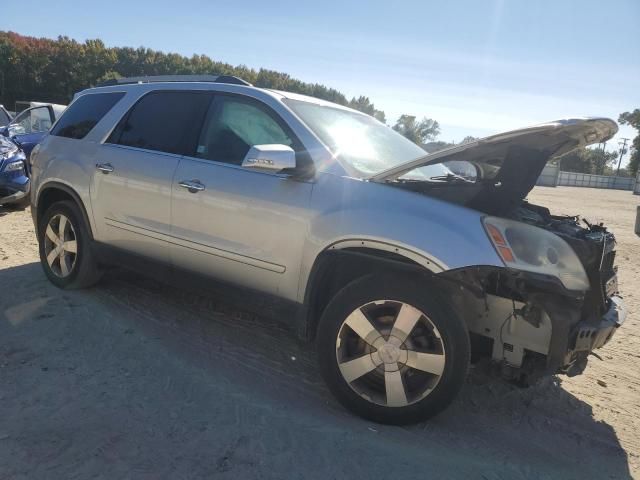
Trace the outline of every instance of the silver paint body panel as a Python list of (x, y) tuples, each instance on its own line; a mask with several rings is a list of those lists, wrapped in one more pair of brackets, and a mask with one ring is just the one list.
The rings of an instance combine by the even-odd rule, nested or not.
[[(363, 247), (394, 252), (407, 257), (435, 272), (477, 265), (504, 266), (482, 228), (480, 212), (379, 183), (351, 177), (333, 154), (283, 102), (284, 93), (237, 85), (186, 82), (125, 85), (96, 88), (79, 93), (76, 97), (99, 92), (122, 91), (127, 94), (81, 141), (48, 135), (41, 144), (33, 169), (32, 200), (36, 201), (49, 182), (60, 182), (73, 189), (84, 204), (95, 240), (119, 247), (155, 259), (302, 303), (310, 273), (319, 254), (328, 249)], [(141, 96), (154, 90), (201, 90), (232, 93), (250, 97), (271, 107), (294, 132), (311, 156), (316, 169), (315, 177), (304, 181), (217, 162), (107, 144), (106, 140), (118, 121)], [(206, 188), (194, 194), (178, 184), (186, 180), (198, 180)], [(112, 164), (113, 172), (105, 174), (96, 168), (96, 164)]]

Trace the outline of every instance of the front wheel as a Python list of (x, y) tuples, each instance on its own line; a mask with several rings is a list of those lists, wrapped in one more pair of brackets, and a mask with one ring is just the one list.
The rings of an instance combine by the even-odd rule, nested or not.
[(321, 373), (331, 391), (346, 408), (363, 417), (380, 423), (399, 424), (413, 423), (433, 416), (449, 405), (464, 383), (468, 367), (470, 354), (469, 339), (466, 326), (432, 285), (399, 275), (370, 275), (354, 281), (341, 290), (331, 301), (322, 315), (318, 330), (317, 345)]

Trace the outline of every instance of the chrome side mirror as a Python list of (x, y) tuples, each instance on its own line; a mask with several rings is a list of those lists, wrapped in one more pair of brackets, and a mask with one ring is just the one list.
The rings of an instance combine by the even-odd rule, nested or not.
[(266, 144), (264, 145), (256, 145), (250, 148), (242, 163), (242, 167), (250, 169), (266, 171), (277, 172), (287, 169), (291, 169), (296, 167), (296, 158), (294, 150), (288, 146), (280, 144)]

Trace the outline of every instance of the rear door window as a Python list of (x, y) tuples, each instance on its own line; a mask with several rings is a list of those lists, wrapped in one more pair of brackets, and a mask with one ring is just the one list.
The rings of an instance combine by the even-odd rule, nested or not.
[(199, 126), (202, 122), (212, 97), (209, 92), (181, 91), (154, 91), (141, 98), (121, 121), (108, 140), (109, 143), (175, 154), (184, 154), (189, 145), (193, 145), (197, 142)]
[(83, 139), (93, 128), (111, 109), (125, 94), (122, 92), (104, 93), (86, 94), (77, 99), (65, 112), (51, 131), (51, 135), (77, 139)]

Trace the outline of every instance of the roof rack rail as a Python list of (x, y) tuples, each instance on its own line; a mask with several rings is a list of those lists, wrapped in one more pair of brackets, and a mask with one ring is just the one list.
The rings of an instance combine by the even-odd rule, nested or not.
[(97, 87), (129, 84), (144, 83), (173, 82), (207, 82), (232, 84), (248, 86), (253, 85), (238, 77), (229, 75), (160, 75), (158, 76), (149, 76), (127, 77), (108, 80), (97, 85)]

